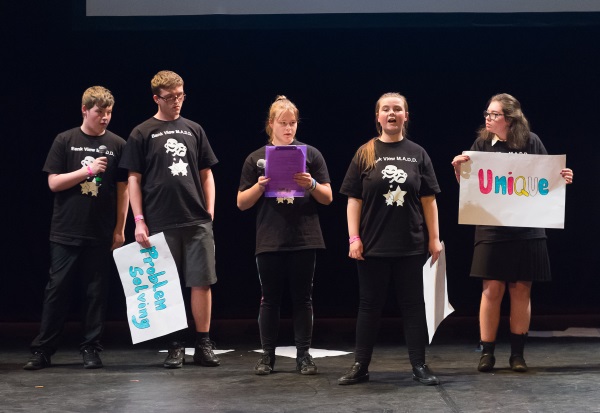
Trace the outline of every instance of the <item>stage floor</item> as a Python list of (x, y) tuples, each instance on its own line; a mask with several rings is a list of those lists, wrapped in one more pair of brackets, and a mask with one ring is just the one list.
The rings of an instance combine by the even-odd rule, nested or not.
[[(52, 367), (37, 371), (26, 371), (22, 369), (29, 355), (27, 346), (37, 331), (37, 324), (0, 323), (2, 346), (0, 353), (0, 412), (74, 412), (83, 413), (106, 412), (218, 412), (239, 413), (268, 412), (514, 412), (600, 412), (600, 337), (530, 337), (525, 354), (530, 370), (526, 373), (512, 373), (508, 365), (510, 347), (506, 339), (501, 337), (496, 349), (497, 367), (492, 373), (479, 373), (476, 368), (478, 362), (476, 320), (447, 320), (427, 351), (428, 363), (441, 380), (441, 386), (424, 386), (413, 380), (405, 346), (400, 332), (401, 320), (385, 320), (370, 368), (371, 381), (351, 386), (339, 386), (337, 380), (353, 362), (353, 354), (315, 359), (320, 374), (313, 376), (303, 376), (295, 372), (295, 360), (278, 356), (274, 374), (267, 376), (255, 376), (252, 369), (258, 358), (258, 334), (255, 320), (214, 321), (211, 337), (220, 349), (235, 350), (221, 355), (221, 367), (210, 368), (193, 365), (191, 356), (187, 356), (188, 363), (182, 369), (168, 370), (161, 367), (164, 356), (157, 342), (130, 345), (127, 327), (119, 323), (108, 323), (104, 350), (101, 354), (105, 368), (85, 371), (76, 347), (78, 324), (69, 324), (65, 330), (64, 344), (52, 358)], [(352, 351), (354, 320), (316, 320), (313, 348)], [(290, 323), (284, 320), (280, 337), (283, 346), (291, 344)], [(567, 328), (559, 322), (545, 320), (561, 329)], [(588, 318), (584, 324), (596, 323), (597, 319)]]

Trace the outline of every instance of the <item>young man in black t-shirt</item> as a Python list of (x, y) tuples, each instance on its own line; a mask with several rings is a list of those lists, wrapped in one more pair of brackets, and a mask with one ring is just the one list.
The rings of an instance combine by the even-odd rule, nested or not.
[[(121, 166), (129, 170), (129, 186), (132, 210), (136, 226), (135, 233), (136, 241), (145, 248), (150, 248), (149, 235), (163, 232), (179, 272), (191, 290), (191, 308), (196, 330), (196, 348), (193, 362), (206, 366), (218, 366), (220, 361), (213, 352), (214, 344), (209, 337), (212, 304), (211, 285), (216, 283), (215, 254), (212, 224), (214, 213), (215, 187), (211, 167), (218, 162), (201, 125), (179, 116), (185, 97), (182, 78), (172, 71), (161, 71), (156, 74), (151, 82), (153, 97), (158, 109), (154, 116), (134, 128), (128, 139)], [(167, 368), (180, 368), (184, 363), (185, 347), (182, 339), (178, 337), (169, 343), (169, 353), (163, 365)]]
[(74, 287), (79, 288), (83, 295), (83, 338), (80, 348), (85, 368), (102, 368), (103, 364), (98, 354), (102, 349), (100, 341), (104, 320), (112, 250), (124, 244), (124, 229), (128, 205), (127, 173), (117, 167), (126, 141), (106, 129), (111, 119), (114, 99), (110, 91), (100, 86), (87, 88), (83, 95), (81, 108), (83, 119), (81, 127), (71, 129), (60, 134), (56, 137), (48, 155), (43, 170), (48, 173), (48, 185), (55, 195), (50, 237), (50, 252), (51, 260), (48, 284), (45, 291), (40, 332), (31, 344), (32, 355), (23, 369), (37, 370), (50, 366), (50, 356), (55, 353), (68, 311)]

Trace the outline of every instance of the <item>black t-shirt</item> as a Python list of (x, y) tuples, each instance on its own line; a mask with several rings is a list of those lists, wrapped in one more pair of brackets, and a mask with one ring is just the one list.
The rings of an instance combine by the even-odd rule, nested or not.
[(145, 222), (152, 234), (168, 229), (199, 224), (211, 221), (211, 217), (206, 208), (205, 196), (200, 180), (199, 171), (213, 166), (218, 162), (204, 131), (200, 125), (182, 117), (172, 121), (162, 121), (152, 117), (134, 128), (128, 139), (120, 166), (132, 172), (141, 173), (142, 179), (143, 211)]
[[(256, 203), (257, 210), (256, 231), (256, 254), (278, 251), (290, 251), (306, 249), (323, 249), (325, 246), (321, 231), (317, 208), (317, 203), (307, 190), (305, 197), (287, 198), (269, 198), (262, 196)], [(239, 191), (243, 191), (253, 186), (264, 171), (257, 167), (258, 159), (265, 159), (265, 146), (248, 155), (244, 163), (239, 186)], [(330, 183), (330, 179), (325, 161), (321, 153), (314, 147), (307, 145), (306, 170), (319, 184)], [(293, 140), (292, 145), (304, 145), (303, 143)]]
[(61, 133), (56, 137), (48, 154), (43, 170), (49, 174), (63, 174), (75, 171), (91, 163), (100, 155), (97, 150), (99, 146), (103, 145), (107, 147), (106, 156), (108, 160), (107, 168), (102, 177), (102, 184), (97, 186), (93, 177), (89, 177), (85, 180), (71, 188), (55, 193), (50, 236), (51, 241), (69, 245), (98, 245), (111, 241), (116, 222), (116, 190), (117, 182), (127, 182), (127, 171), (118, 168), (119, 161), (125, 144), (124, 140), (108, 130), (101, 136), (90, 136), (83, 133), (81, 129), (77, 127)]
[(387, 143), (375, 140), (376, 167), (366, 171), (360, 169), (356, 155), (348, 168), (340, 192), (345, 195), (363, 200), (360, 221), (360, 235), (364, 250), (363, 255), (367, 257), (391, 257), (421, 254), (427, 251), (427, 236), (420, 197), (434, 195), (440, 192), (432, 163), (426, 151), (416, 143), (405, 138), (399, 142)]
[[(475, 232), (475, 246), (479, 243), (486, 243), (515, 240), (546, 238), (545, 229), (541, 228), (516, 227), (500, 226), (491, 226), (477, 225)], [(497, 140), (494, 142), (490, 140), (477, 139), (473, 144), (470, 150), (473, 151), (528, 154), (536, 154), (547, 155), (547, 151), (537, 134), (530, 133), (530, 137), (524, 148), (520, 150), (510, 149), (504, 141)]]

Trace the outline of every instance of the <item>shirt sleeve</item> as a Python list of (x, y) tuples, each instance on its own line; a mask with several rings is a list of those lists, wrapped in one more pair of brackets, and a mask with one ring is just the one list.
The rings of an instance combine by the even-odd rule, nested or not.
[(218, 163), (218, 160), (215, 154), (202, 127), (198, 126), (199, 128), (199, 135), (200, 139), (199, 146), (198, 162), (199, 170), (210, 168)]
[(50, 174), (60, 174), (70, 172), (66, 170), (65, 147), (65, 143), (64, 139), (62, 135), (58, 135), (54, 140), (46, 159), (43, 169), (46, 172)]
[(326, 163), (320, 151), (313, 147), (309, 147), (312, 153), (309, 166), (311, 176), (319, 183), (331, 183), (331, 182)]
[(355, 155), (347, 171), (340, 190), (340, 193), (349, 197), (360, 199), (362, 199), (362, 185), (361, 172), (358, 164), (358, 160)]
[(532, 147), (532, 154), (536, 154), (547, 155), (548, 153), (539, 136), (534, 133), (530, 133), (530, 140)]
[(257, 182), (259, 174), (258, 173), (258, 168), (253, 160), (252, 155), (249, 155), (245, 160), (243, 165), (240, 179), (240, 183), (238, 189), (239, 191), (243, 191), (248, 189), (254, 185)]
[(438, 184), (433, 165), (430, 158), (428, 154), (423, 149), (423, 162), (421, 168), (421, 185), (419, 191), (419, 196), (427, 196), (434, 195), (441, 192)]
[(476, 139), (473, 143), (470, 149), (470, 151), (485, 151), (483, 144), (484, 141), (480, 139)]
[(145, 156), (143, 152), (143, 147), (140, 130), (134, 129), (130, 135), (125, 146), (122, 157), (119, 164), (120, 167), (129, 171), (145, 174)]

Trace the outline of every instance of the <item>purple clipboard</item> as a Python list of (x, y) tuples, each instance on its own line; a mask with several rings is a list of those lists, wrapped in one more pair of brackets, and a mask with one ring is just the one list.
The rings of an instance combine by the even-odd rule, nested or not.
[(306, 145), (285, 145), (283, 146), (267, 146), (265, 156), (266, 160), (265, 171), (265, 176), (271, 180), (266, 186), (265, 197), (281, 197), (285, 198), (298, 197), (304, 197), (305, 193), (305, 189), (295, 183), (293, 179), (293, 174), (306, 171)]

